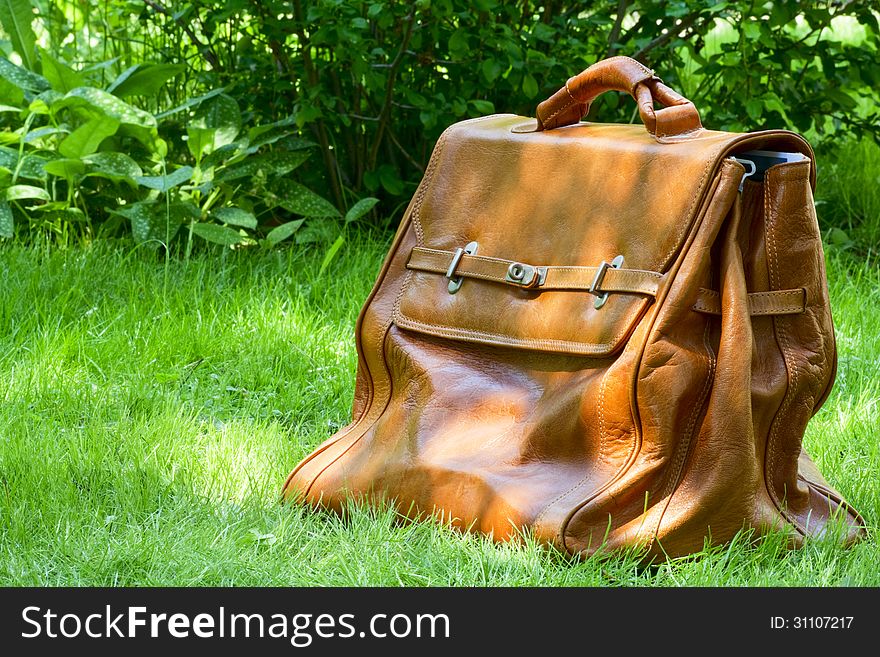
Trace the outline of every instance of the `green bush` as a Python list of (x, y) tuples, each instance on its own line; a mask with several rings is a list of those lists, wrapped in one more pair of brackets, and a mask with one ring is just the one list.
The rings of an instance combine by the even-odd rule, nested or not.
[[(532, 115), (537, 103), (560, 87), (568, 77), (609, 54), (628, 54), (655, 68), (665, 81), (696, 102), (708, 127), (738, 131), (785, 127), (805, 133), (822, 150), (829, 150), (844, 136), (876, 138), (880, 132), (880, 110), (875, 91), (880, 85), (880, 34), (876, 10), (865, 2), (763, 2), (608, 0), (580, 1), (418, 0), (414, 2), (366, 0), (197, 0), (171, 3), (166, 0), (35, 0), (42, 26), (38, 39), (12, 38), (8, 49), (28, 49), (32, 66), (40, 65), (34, 42), (44, 43), (53, 54), (108, 84), (125, 68), (146, 62), (180, 68), (180, 73), (138, 102), (154, 113), (217, 88), (235, 100), (248, 121), (271, 123), (289, 116), (290, 126), (316, 145), (314, 157), (296, 173), (307, 186), (319, 190), (341, 211), (366, 194), (383, 200), (381, 216), (396, 218), (421, 176), (436, 138), (447, 125), (462, 119), (498, 111)], [(590, 111), (590, 120), (635, 121), (634, 102), (618, 94), (605, 94)], [(184, 154), (173, 161), (194, 165)]]
[[(273, 245), (295, 234), (301, 242), (339, 232), (319, 220), (299, 230), (307, 218), (341, 218), (336, 207), (304, 186), (287, 178), (308, 159), (314, 143), (293, 136), (296, 130), (290, 117), (247, 128), (237, 101), (218, 88), (155, 114), (132, 104), (138, 98), (150, 97), (184, 70), (176, 64), (139, 64), (126, 68), (105, 87), (100, 89), (94, 67), (78, 72), (43, 49), (34, 49), (35, 57), (20, 56), (29, 69), (0, 57), (0, 98), (4, 129), (0, 136), (0, 237), (13, 237), (16, 223), (25, 220), (27, 230), (49, 230), (62, 235), (114, 232), (120, 224), (128, 224), (137, 243), (167, 244), (179, 233), (185, 237), (188, 254), (193, 236), (225, 246), (254, 245), (261, 236), (264, 244)], [(10, 29), (16, 48), (26, 54), (35, 38), (25, 20), (14, 20), (2, 11), (17, 10), (26, 17), (30, 5), (26, 1), (4, 3), (0, 18)], [(367, 199), (346, 215), (350, 222), (371, 208)]]
[[(321, 148), (323, 186), (337, 205), (343, 205), (347, 191), (376, 193), (403, 202), (412, 192), (440, 131), (455, 121), (496, 111), (533, 115), (536, 103), (560, 87), (568, 77), (607, 55), (629, 54), (653, 67), (701, 108), (707, 127), (735, 130), (787, 127), (806, 132), (818, 143), (835, 141), (841, 132), (877, 134), (880, 121), (874, 89), (880, 84), (877, 17), (867, 3), (674, 1), (502, 2), (495, 0), (419, 0), (415, 2), (379, 2), (372, 0), (267, 0), (262, 2), (201, 0), (176, 3), (173, 17), (155, 9), (159, 2), (147, 3), (139, 19), (178, 34), (178, 60), (226, 86), (236, 98), (261, 99), (250, 104), (255, 114), (290, 113)], [(634, 118), (633, 103), (612, 93), (596, 104), (592, 117), (625, 122)]]

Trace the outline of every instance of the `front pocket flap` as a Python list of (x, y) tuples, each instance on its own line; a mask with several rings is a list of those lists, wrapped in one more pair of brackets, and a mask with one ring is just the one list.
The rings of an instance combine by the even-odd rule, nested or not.
[[(612, 352), (627, 335), (655, 292), (663, 276), (653, 272), (614, 269), (607, 261), (598, 267), (539, 266), (496, 258), (416, 247), (410, 255), (407, 279), (395, 315), (395, 323), (400, 327), (460, 340), (582, 355), (602, 355)], [(592, 320), (589, 342), (584, 341), (585, 326)]]
[[(623, 255), (623, 268), (663, 274), (682, 248), (714, 166), (731, 134), (709, 132), (685, 144), (658, 144), (642, 127), (584, 123), (546, 132), (515, 132), (525, 118), (502, 114), (455, 125), (439, 140), (432, 163), (414, 201), (412, 216), (417, 245), (410, 259), (435, 252), (433, 266), (409, 268), (392, 317), (399, 327), (459, 340), (600, 357), (615, 352), (625, 341), (652, 300), (649, 292), (613, 292), (601, 308), (596, 308), (596, 296), (585, 289), (586, 270)], [(475, 241), (483, 263), (465, 258), (465, 270), (476, 262), (479, 270), (461, 278), (461, 287), (452, 295), (444, 267), (456, 251)], [(511, 284), (505, 279), (510, 262), (551, 270), (545, 288)], [(577, 269), (579, 286), (562, 285), (567, 267)]]

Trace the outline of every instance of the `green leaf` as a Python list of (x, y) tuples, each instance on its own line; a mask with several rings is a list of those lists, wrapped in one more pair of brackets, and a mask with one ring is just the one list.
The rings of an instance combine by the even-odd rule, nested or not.
[(490, 84), (495, 82), (499, 75), (503, 72), (504, 68), (498, 60), (491, 58), (485, 58), (481, 66), (481, 70), (485, 78)]
[(77, 176), (82, 175), (86, 170), (85, 164), (79, 159), (70, 159), (63, 158), (44, 163), (43, 167), (46, 172), (52, 175), (64, 178), (68, 180), (72, 180)]
[(466, 56), (468, 49), (468, 30), (463, 27), (459, 27), (450, 37), (448, 43), (448, 47), (453, 57), (459, 59)]
[(326, 253), (323, 259), (319, 270), (318, 277), (320, 277), (324, 272), (333, 260), (344, 243), (345, 239), (343, 235), (340, 235), (331, 246)]
[(187, 127), (189, 151), (198, 159), (202, 156), (234, 141), (241, 129), (241, 113), (237, 102), (228, 95), (220, 95), (210, 101), (201, 105), (194, 118)]
[(845, 249), (852, 247), (854, 243), (847, 233), (840, 228), (834, 227), (831, 230), (827, 238), (832, 245)]
[(66, 93), (75, 88), (85, 86), (86, 83), (82, 76), (70, 67), (54, 58), (49, 52), (41, 48), (40, 51), (43, 74), (51, 86), (53, 90), (62, 93)]
[(107, 91), (118, 97), (123, 98), (130, 96), (137, 96), (154, 97), (165, 83), (185, 71), (185, 66), (178, 64), (138, 64), (131, 67), (119, 75), (107, 89)]
[(3, 104), (0, 104), (0, 112), (21, 112), (22, 108), (12, 106)]
[(53, 222), (64, 223), (81, 223), (86, 221), (86, 216), (79, 208), (67, 207), (65, 203), (59, 203), (57, 208), (53, 203), (35, 208), (29, 208), (29, 210), (40, 212), (42, 219)]
[(205, 101), (224, 93), (225, 89), (221, 88), (219, 89), (215, 89), (201, 96), (189, 99), (180, 105), (168, 110), (161, 112), (156, 115), (156, 119), (160, 120), (199, 105)]
[(37, 199), (45, 201), (51, 201), (50, 196), (46, 190), (42, 188), (26, 185), (13, 185), (6, 190), (5, 198), (8, 200)]
[(68, 92), (60, 103), (59, 107), (70, 106), (86, 108), (101, 115), (116, 119), (121, 124), (155, 129), (157, 125), (156, 117), (123, 101), (110, 93), (93, 87), (78, 87)]
[(216, 221), (231, 225), (240, 226), (245, 228), (254, 229), (257, 227), (257, 219), (252, 213), (236, 207), (226, 207), (214, 211), (209, 215)]
[(242, 138), (218, 148), (203, 158), (200, 163), (203, 170), (218, 166), (228, 162), (239, 161), (251, 154), (255, 153), (257, 149), (250, 146), (248, 138)]
[(283, 184), (276, 186), (276, 194), (278, 198), (278, 205), (291, 212), (308, 217), (336, 217), (340, 216), (338, 211), (330, 202), (298, 183), (283, 181)]
[(522, 89), (527, 98), (531, 99), (537, 96), (539, 90), (537, 82), (531, 74), (527, 73), (523, 78)]
[[(49, 160), (41, 155), (34, 153), (29, 153), (22, 158), (21, 165), (18, 169), (18, 178), (21, 179), (42, 181), (46, 181), (46, 173), (43, 167)], [(0, 166), (8, 168), (11, 171), (16, 169), (18, 162), (18, 151), (7, 148), (0, 147)]]
[(2, 78), (0, 78), (0, 100), (6, 103), (19, 105), (26, 104), (23, 90), (17, 86)]
[(0, 237), (5, 238), (12, 238), (14, 235), (14, 220), (11, 206), (5, 201), (0, 201)]
[(330, 244), (338, 235), (338, 229), (334, 223), (325, 221), (311, 221), (295, 234), (295, 240), (297, 244), (304, 244), (317, 243)]
[(356, 204), (349, 209), (345, 216), (345, 222), (350, 223), (355, 221), (363, 216), (371, 210), (378, 202), (378, 198), (368, 197), (358, 201)]
[(764, 104), (760, 99), (754, 98), (750, 98), (745, 103), (745, 108), (749, 118), (755, 121), (760, 120)]
[(110, 211), (114, 214), (125, 217), (131, 222), (132, 234), (137, 244), (153, 241), (164, 243), (176, 234), (181, 224), (189, 218), (198, 217), (198, 208), (191, 203), (174, 203), (167, 205), (163, 202), (138, 202)]
[(167, 191), (190, 180), (193, 173), (193, 168), (187, 165), (180, 168), (170, 174), (163, 176), (142, 176), (136, 177), (137, 183), (145, 187), (163, 192)]
[(83, 160), (87, 165), (87, 171), (86, 175), (108, 179), (116, 182), (123, 181), (133, 186), (137, 185), (136, 179), (142, 176), (142, 171), (139, 165), (131, 158), (123, 153), (113, 152), (104, 152), (86, 156)]
[(18, 150), (10, 148), (4, 146), (0, 146), (0, 166), (12, 170), (16, 167), (18, 160)]
[(492, 103), (487, 100), (471, 100), (470, 103), (480, 114), (495, 114), (495, 107)]
[(54, 110), (56, 102), (63, 98), (63, 94), (53, 89), (49, 89), (36, 95), (27, 107), (29, 111), (36, 114), (47, 115)]
[(268, 153), (249, 158), (239, 163), (230, 166), (218, 173), (217, 178), (224, 181), (229, 181), (244, 177), (254, 177), (262, 172), (267, 176), (272, 175), (276, 176), (288, 174), (305, 162), (311, 154), (301, 151), (273, 151)]
[(59, 146), (59, 152), (67, 158), (80, 158), (95, 153), (103, 140), (115, 134), (120, 126), (120, 122), (114, 118), (103, 116), (99, 116), (88, 121), (72, 132)]
[(273, 229), (267, 234), (266, 239), (269, 244), (273, 246), (288, 238), (294, 234), (300, 227), (304, 223), (305, 219), (298, 219), (278, 226)]
[(203, 223), (197, 223), (192, 226), (193, 233), (206, 240), (213, 243), (229, 246), (240, 244), (244, 241), (244, 237), (240, 233), (233, 229), (226, 226), (220, 226), (215, 224)]
[(153, 215), (151, 211), (151, 204), (138, 202), (110, 212), (128, 218), (131, 224), (132, 235), (136, 243), (140, 244), (148, 241), (152, 239), (161, 239), (154, 234)]
[(66, 129), (54, 127), (44, 127), (31, 131), (24, 135), (22, 139), (25, 143), (33, 143), (53, 135), (62, 134), (67, 134), (68, 132)]
[(0, 57), (0, 77), (24, 92), (39, 93), (50, 88), (50, 84), (44, 77), (36, 73), (16, 65), (4, 57)]
[(383, 165), (379, 168), (378, 173), (379, 179), (384, 189), (394, 196), (399, 196), (403, 191), (403, 184), (397, 173), (391, 165)]
[(36, 37), (31, 25), (34, 19), (33, 7), (30, 0), (0, 0), (0, 23), (10, 38), (14, 50), (21, 56), (22, 62), (29, 71), (37, 71), (36, 44)]
[(296, 117), (292, 115), (271, 123), (251, 127), (248, 131), (248, 136), (251, 141), (256, 140), (261, 135), (280, 127), (288, 127), (296, 124)]

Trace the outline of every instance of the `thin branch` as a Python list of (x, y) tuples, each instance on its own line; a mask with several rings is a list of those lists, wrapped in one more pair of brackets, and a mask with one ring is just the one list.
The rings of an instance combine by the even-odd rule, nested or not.
[(617, 10), (615, 21), (609, 34), (607, 52), (606, 57), (610, 57), (614, 55), (619, 46), (618, 41), (620, 34), (623, 20), (625, 16), (627, 7), (630, 3), (629, 0), (619, 0)]
[[(333, 153), (331, 149), (330, 141), (327, 129), (323, 121), (319, 118), (312, 126), (320, 146), (331, 188), (332, 195), (338, 208), (344, 208), (344, 200), (339, 180), (338, 167)], [(313, 87), (318, 87), (318, 75), (311, 56), (311, 45), (304, 28), (305, 23), (302, 7), (300, 0), (295, 0), (294, 5), (295, 26), (294, 30), (299, 42), (303, 64), (308, 82)]]
[(400, 144), (392, 130), (388, 127), (387, 132), (388, 136), (392, 142), (398, 149), (408, 162), (417, 169), (420, 173), (425, 174), (425, 168), (411, 156), (409, 152)]
[(405, 19), (406, 23), (405, 31), (401, 45), (389, 71), (386, 86), (384, 104), (379, 115), (380, 119), (375, 139), (370, 153), (369, 164), (369, 169), (373, 169), (377, 160), (379, 148), (389, 119), (397, 70), (406, 52), (413, 30), (415, 14), (415, 8), (413, 8)]
[(639, 60), (652, 50), (665, 44), (677, 36), (680, 35), (694, 25), (701, 16), (700, 12), (694, 12), (686, 17), (677, 25), (671, 26), (665, 34), (662, 34), (647, 44), (633, 55), (633, 59)]
[(211, 50), (210, 46), (202, 42), (188, 24), (180, 18), (175, 16), (166, 8), (153, 0), (144, 0), (145, 4), (151, 7), (160, 13), (170, 18), (180, 26), (215, 70), (219, 70), (222, 68), (219, 62), (217, 55)]

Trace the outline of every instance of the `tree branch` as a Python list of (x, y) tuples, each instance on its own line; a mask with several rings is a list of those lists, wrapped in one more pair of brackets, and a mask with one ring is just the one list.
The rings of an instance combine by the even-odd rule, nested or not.
[(394, 85), (397, 71), (409, 44), (413, 29), (415, 13), (414, 7), (405, 19), (406, 25), (402, 42), (397, 54), (389, 70), (386, 86), (384, 103), (379, 115), (379, 120), (375, 140), (371, 149), (369, 160), (369, 170), (375, 168), (381, 142), (389, 119), (394, 90)]
[(398, 141), (393, 131), (388, 127), (387, 132), (388, 136), (392, 142), (398, 149), (407, 161), (421, 173), (425, 174), (425, 168), (418, 162), (412, 156)]
[(210, 46), (201, 41), (189, 25), (178, 17), (176, 17), (166, 8), (154, 0), (144, 0), (145, 4), (153, 8), (153, 9), (169, 18), (179, 25), (215, 70), (221, 70), (222, 67), (216, 54), (211, 50)]
[(609, 34), (606, 57), (612, 57), (619, 48), (618, 40), (620, 35), (623, 20), (626, 13), (626, 7), (630, 4), (629, 0), (619, 0), (617, 10), (615, 21)]
[(634, 54), (632, 58), (640, 61), (647, 53), (656, 48), (664, 45), (674, 38), (694, 25), (701, 16), (700, 12), (695, 12), (685, 17), (680, 24), (672, 26), (667, 32), (654, 39)]
[[(343, 209), (345, 206), (337, 170), (337, 166), (334, 155), (331, 151), (329, 138), (326, 126), (319, 118), (312, 126), (322, 151), (322, 156), (328, 176), (334, 201), (339, 209)], [(300, 0), (295, 0), (294, 5), (295, 27), (294, 31), (297, 36), (308, 83), (313, 87), (318, 87), (318, 76), (310, 53), (311, 46), (305, 32), (304, 25), (304, 17)]]

